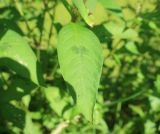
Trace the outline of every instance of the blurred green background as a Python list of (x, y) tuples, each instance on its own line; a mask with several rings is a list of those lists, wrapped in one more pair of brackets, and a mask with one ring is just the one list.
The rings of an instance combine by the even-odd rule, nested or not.
[[(94, 124), (88, 122), (83, 116), (79, 115), (69, 121), (71, 98), (66, 88), (65, 82), (60, 74), (56, 48), (57, 42), (57, 36), (60, 29), (64, 26), (72, 21), (71, 15), (64, 5), (66, 1), (71, 7), (75, 8), (71, 0), (0, 0), (0, 39), (8, 29), (12, 29), (24, 37), (32, 48), (41, 64), (43, 75), (47, 88), (38, 88), (32, 82), (22, 78), (6, 67), (0, 66), (0, 134), (68, 134), (155, 134), (160, 134), (160, 0), (154, 0), (98, 0), (95, 10), (93, 13), (94, 19), (94, 27), (89, 28), (96, 34), (100, 41), (103, 48), (104, 58), (104, 63), (97, 100), (94, 112)], [(77, 13), (76, 21), (85, 24), (81, 16)]]

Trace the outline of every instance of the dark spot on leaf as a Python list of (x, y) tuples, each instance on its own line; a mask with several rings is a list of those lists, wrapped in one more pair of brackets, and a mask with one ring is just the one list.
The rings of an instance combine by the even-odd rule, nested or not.
[(72, 49), (73, 52), (80, 55), (81, 56), (85, 55), (87, 53), (87, 49), (83, 46), (73, 46)]
[(89, 11), (88, 16), (94, 15), (90, 12)]
[(84, 3), (88, 2), (86, 1), (88, 0), (83, 0)]

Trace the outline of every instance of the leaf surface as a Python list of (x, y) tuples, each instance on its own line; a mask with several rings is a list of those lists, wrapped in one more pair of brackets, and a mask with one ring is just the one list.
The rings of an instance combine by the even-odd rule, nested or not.
[(0, 65), (4, 66), (4, 65), (15, 71), (17, 74), (25, 78), (29, 79), (35, 83), (39, 85), (40, 82), (41, 84), (42, 79), (42, 75), (39, 69), (40, 69), (38, 64), (37, 59), (34, 53), (30, 47), (27, 43), (25, 39), (23, 39), (20, 35), (15, 32), (11, 30), (10, 30), (6, 32), (6, 33), (2, 38), (0, 41)]
[(121, 11), (121, 8), (118, 4), (117, 0), (99, 0), (99, 1), (104, 7), (108, 9), (117, 11)]
[(113, 14), (119, 17), (123, 17), (122, 9), (120, 5), (119, 4), (118, 0), (99, 0), (99, 1), (103, 6), (105, 8)]
[(79, 12), (84, 20), (88, 25), (92, 27), (94, 24), (93, 19), (92, 12), (96, 3), (96, 1), (95, 0), (93, 1), (94, 3), (90, 6), (88, 6), (88, 4), (89, 2), (92, 3), (90, 1), (88, 2), (87, 2), (85, 6), (85, 2), (82, 0), (73, 0), (74, 5), (76, 6)]
[(66, 82), (73, 88), (72, 93), (73, 98), (76, 102), (77, 109), (78, 112), (83, 114), (87, 119), (91, 121), (93, 116), (93, 109), (95, 104), (97, 91), (99, 84), (102, 67), (103, 62), (102, 49), (100, 45), (100, 43), (97, 37), (88, 29), (81, 26), (77, 24), (71, 23), (66, 26), (60, 31), (58, 41), (58, 57), (60, 65), (61, 72)]

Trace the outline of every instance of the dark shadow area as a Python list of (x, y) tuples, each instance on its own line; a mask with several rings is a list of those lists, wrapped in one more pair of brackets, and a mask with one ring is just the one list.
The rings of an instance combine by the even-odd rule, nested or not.
[(57, 33), (59, 33), (59, 32), (62, 27), (63, 26), (59, 23), (54, 23), (54, 25), (56, 29)]
[(4, 16), (6, 17), (0, 18), (0, 38), (2, 37), (5, 32), (9, 29), (11, 29), (21, 34), (22, 34), (22, 32), (20, 28), (19, 27), (16, 22), (21, 18), (19, 13), (15, 7), (11, 6), (6, 6), (8, 7), (4, 7), (0, 8), (1, 17), (4, 13)]
[[(16, 61), (13, 60), (9, 58), (7, 58), (3, 57), (5, 58), (0, 58), (0, 66), (1, 68), (5, 68), (8, 67), (6, 68), (13, 70), (18, 75), (29, 80), (31, 80), (31, 78), (29, 70), (24, 66)], [(42, 70), (41, 69), (40, 64), (37, 60), (36, 68), (37, 72), (37, 76), (39, 83), (41, 86), (45, 86), (42, 74)]]
[(20, 64), (16, 61), (13, 60), (9, 58), (0, 58), (0, 67), (4, 67), (5, 68), (6, 67), (13, 70), (15, 72), (20, 76), (26, 78), (30, 79), (30, 74), (27, 68), (21, 64)]
[[(22, 104), (22, 97), (26, 95), (30, 94), (30, 93), (34, 88), (35, 90), (37, 86), (33, 83), (25, 79), (19, 78), (18, 76), (14, 76), (9, 80), (10, 82), (10, 84), (8, 84), (8, 88), (5, 90), (1, 89), (0, 92), (0, 124), (2, 128), (3, 125), (3, 129), (1, 128), (0, 129), (0, 133), (4, 133), (8, 131), (7, 129), (9, 121), (10, 122), (11, 122), (13, 126), (23, 129), (25, 124), (25, 114), (26, 114), (24, 110), (17, 107), (18, 105), (18, 103), (21, 107), (25, 107)], [(14, 106), (12, 103), (11, 105), (11, 101), (16, 101), (18, 102), (17, 106)]]
[(37, 76), (39, 84), (39, 85), (45, 87), (46, 86), (43, 76), (43, 72), (41, 66), (43, 65), (38, 61), (37, 60), (36, 65)]
[(91, 29), (96, 35), (99, 39), (101, 43), (105, 43), (108, 42), (106, 43), (111, 44), (112, 38), (111, 39), (112, 36), (110, 32), (102, 25), (98, 25), (96, 26)]
[(72, 85), (67, 82), (66, 81), (67, 88), (69, 91), (70, 96), (71, 95), (73, 99), (75, 104), (76, 104), (77, 100), (77, 96), (75, 91)]

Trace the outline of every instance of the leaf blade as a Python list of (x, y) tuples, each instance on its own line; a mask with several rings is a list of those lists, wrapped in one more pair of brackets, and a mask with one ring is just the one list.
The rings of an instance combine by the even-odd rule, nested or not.
[(0, 59), (1, 59), (0, 63), (3, 67), (4, 65), (6, 66), (13, 70), (19, 75), (23, 77), (31, 80), (35, 83), (39, 85), (43, 81), (42, 79), (42, 75), (39, 69), (40, 69), (38, 65), (37, 59), (34, 53), (25, 40), (17, 33), (11, 30), (8, 30), (5, 34), (0, 41)]
[(76, 97), (76, 103), (78, 111), (82, 113), (83, 111), (83, 115), (89, 120), (93, 120), (92, 119), (93, 110), (96, 99), (97, 89), (98, 89), (101, 72), (103, 62), (102, 49), (99, 42), (98, 38), (89, 30), (88, 29), (81, 26), (80, 25), (71, 23), (66, 26), (60, 31), (58, 41), (58, 48), (57, 46), (58, 53), (58, 57), (62, 74), (66, 82), (68, 82), (73, 89), (73, 91)]
[(91, 16), (90, 14), (90, 10), (92, 10), (90, 6), (89, 8), (87, 5), (86, 6), (83, 0), (73, 0), (74, 5), (76, 6), (79, 12), (84, 20), (89, 26), (93, 27), (94, 23), (92, 14)]

